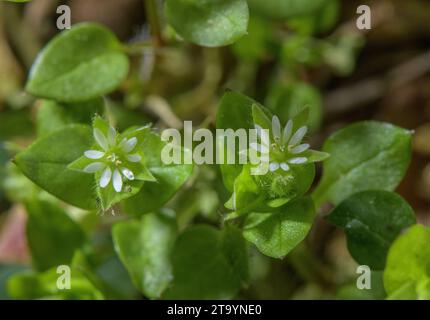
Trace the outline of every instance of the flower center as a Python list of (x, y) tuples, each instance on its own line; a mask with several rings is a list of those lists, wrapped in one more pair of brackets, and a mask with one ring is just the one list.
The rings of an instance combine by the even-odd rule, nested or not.
[(280, 140), (279, 139), (275, 139), (275, 141), (271, 144), (271, 149), (270, 151), (271, 155), (271, 159), (274, 161), (280, 162), (284, 162), (294, 156), (291, 151), (295, 147), (289, 145), (283, 144), (279, 141), (276, 141), (276, 140)]
[(118, 156), (114, 153), (110, 153), (112, 154), (108, 155), (106, 159), (111, 162), (116, 166), (118, 167), (119, 166), (123, 163), (122, 162)]
[(277, 143), (272, 143), (270, 153), (271, 151), (271, 158), (276, 161), (283, 161), (285, 157), (285, 146), (281, 145)]

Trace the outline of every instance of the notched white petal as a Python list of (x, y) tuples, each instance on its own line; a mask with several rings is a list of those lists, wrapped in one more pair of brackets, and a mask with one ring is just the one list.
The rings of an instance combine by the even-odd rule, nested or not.
[(102, 158), (105, 154), (105, 153), (100, 151), (94, 150), (89, 150), (84, 152), (85, 157), (89, 158), (90, 159), (98, 159)]
[(127, 153), (131, 152), (135, 147), (137, 143), (137, 138), (135, 137), (133, 137), (127, 140), (123, 140), (122, 144), (121, 142), (121, 147), (124, 152)]
[(290, 139), (292, 133), (293, 125), (293, 121), (291, 120), (289, 120), (286, 125), (284, 129), (283, 136), (283, 144), (287, 144), (289, 139)]
[(128, 155), (127, 157), (127, 160), (131, 162), (139, 162), (143, 159), (142, 158), (140, 155), (136, 154), (132, 155)]
[(116, 139), (117, 133), (115, 129), (111, 126), (109, 127), (108, 136), (108, 142), (110, 146), (115, 146)]
[(100, 162), (94, 162), (85, 167), (83, 171), (87, 173), (94, 173), (100, 171), (104, 169), (106, 165), (104, 163)]
[(108, 141), (104, 134), (98, 129), (96, 127), (93, 131), (93, 134), (96, 141), (102, 149), (106, 151), (108, 148)]
[(306, 128), (308, 127), (304, 126), (300, 128), (299, 128), (293, 136), (289, 142), (289, 145), (294, 146), (298, 145), (302, 140), (306, 134), (308, 129)]
[(110, 168), (108, 166), (103, 172), (100, 179), (99, 184), (101, 188), (105, 188), (109, 183), (111, 179), (112, 175), (112, 172)]
[(279, 169), (280, 166), (279, 163), (275, 162), (271, 162), (269, 165), (269, 169), (272, 173), (273, 172)]
[(280, 166), (283, 171), (289, 171), (290, 168), (288, 164), (286, 163), (281, 163)]
[(302, 164), (307, 162), (309, 160), (305, 157), (295, 157), (297, 158), (293, 158), (288, 161), (291, 164)]
[(119, 193), (120, 191), (121, 193), (123, 183), (122, 178), (120, 172), (116, 169), (113, 173), (113, 186), (115, 191)]
[(299, 145), (291, 149), (291, 153), (294, 154), (299, 154), (309, 149), (310, 147), (310, 145), (308, 144), (303, 144)]
[(129, 180), (131, 181), (135, 179), (133, 172), (130, 169), (126, 168), (121, 168), (121, 171), (124, 176)]
[(277, 116), (273, 116), (272, 119), (272, 128), (274, 138), (280, 140), (281, 138), (281, 127), (279, 118)]

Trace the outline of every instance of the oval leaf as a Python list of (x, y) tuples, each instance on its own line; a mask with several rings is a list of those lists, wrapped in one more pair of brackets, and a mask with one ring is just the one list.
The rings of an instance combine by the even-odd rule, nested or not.
[(28, 219), (26, 227), (26, 232), (28, 243), (31, 253), (33, 264), (37, 270), (42, 271), (61, 265), (67, 265), (72, 261), (75, 251), (81, 247), (85, 240), (85, 236), (79, 225), (69, 217), (63, 209), (56, 205), (46, 201), (32, 201), (26, 204)]
[(151, 213), (146, 215), (139, 221), (120, 222), (113, 227), (113, 238), (115, 246), (115, 250), (126, 267), (136, 287), (146, 296), (150, 298), (159, 298), (164, 290), (166, 289), (173, 277), (171, 268), (170, 257), (176, 236), (176, 219), (166, 214), (155, 214)]
[(86, 101), (111, 92), (123, 81), (128, 72), (129, 64), (127, 56), (122, 52), (120, 43), (114, 35), (108, 29), (93, 23), (84, 23), (75, 26), (70, 30), (62, 32), (49, 43), (39, 55), (33, 66), (27, 83), (26, 90), (36, 96), (69, 103)]
[(310, 229), (314, 220), (315, 212), (314, 206), (311, 199), (307, 197), (289, 202), (272, 213), (253, 213), (249, 215), (245, 223), (243, 234), (245, 239), (256, 245), (259, 250), (266, 255), (275, 258), (283, 258), (302, 241), (303, 241)]
[(356, 261), (360, 264), (369, 266), (373, 269), (380, 270), (384, 269), (387, 253), (392, 243), (402, 230), (412, 225), (416, 222), (413, 210), (405, 200), (395, 193), (384, 191), (366, 191), (354, 195), (345, 200), (337, 207), (332, 212), (326, 219), (331, 222), (340, 227), (345, 229), (347, 237), (349, 251)]
[(176, 164), (168, 165), (164, 164), (161, 159), (161, 152), (167, 143), (161, 140), (160, 136), (150, 131), (145, 137), (141, 147), (142, 151), (145, 156), (145, 165), (156, 179), (154, 182), (149, 181), (145, 181), (144, 186), (137, 194), (123, 201), (123, 210), (130, 214), (138, 215), (158, 210), (164, 204), (173, 197), (176, 192), (181, 188), (191, 174), (193, 169), (193, 165), (174, 165)]
[(104, 111), (103, 99), (99, 98), (82, 103), (74, 104), (60, 104), (50, 100), (44, 100), (37, 113), (37, 133), (39, 137), (48, 135), (65, 126), (76, 123), (91, 125), (93, 117), (97, 114), (102, 115)]
[(249, 16), (247, 2), (243, 0), (167, 0), (165, 4), (165, 11), (168, 22), (176, 31), (180, 36), (187, 40), (202, 46), (212, 47), (228, 45), (233, 43), (241, 37), (246, 34)]
[(90, 127), (83, 125), (71, 125), (55, 132), (48, 136), (38, 140), (27, 149), (16, 156), (15, 162), (22, 172), (31, 180), (39, 186), (60, 199), (75, 206), (86, 209), (93, 209), (97, 208), (94, 190), (94, 176), (68, 169), (68, 165), (80, 157), (87, 150), (94, 144)]
[(230, 228), (227, 228), (221, 231), (209, 226), (195, 226), (184, 232), (178, 239), (174, 251), (172, 259), (173, 263), (174, 281), (172, 286), (166, 293), (166, 299), (231, 299), (237, 294), (242, 285), (248, 278), (248, 269), (247, 252), (245, 242), (238, 230)]
[(331, 202), (336, 205), (354, 193), (367, 190), (380, 190), (393, 191), (398, 185), (404, 176), (410, 163), (411, 153), (411, 132), (393, 125), (374, 121), (367, 121), (351, 125), (333, 134), (325, 143), (323, 150), (331, 155), (329, 159), (325, 161), (323, 176), (321, 181), (313, 195), (317, 207), (326, 201)]
[(390, 299), (427, 299), (430, 295), (430, 286), (428, 286), (430, 278), (430, 229), (420, 225), (415, 225), (409, 229), (406, 233), (400, 236), (393, 244), (388, 253), (386, 268), (384, 272), (384, 286)]

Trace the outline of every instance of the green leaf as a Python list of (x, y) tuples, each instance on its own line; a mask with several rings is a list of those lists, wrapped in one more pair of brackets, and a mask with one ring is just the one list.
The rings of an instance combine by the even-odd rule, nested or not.
[(219, 108), (217, 114), (217, 128), (222, 129), (231, 129), (235, 130), (243, 128), (248, 129), (254, 128), (254, 125), (252, 113), (252, 106), (258, 103), (252, 99), (240, 93), (233, 91), (227, 91), (223, 96), (220, 102)]
[(256, 245), (259, 250), (264, 254), (271, 257), (282, 259), (304, 239), (308, 233), (312, 225), (314, 219), (315, 213), (313, 202), (309, 197), (294, 200), (279, 208), (274, 212), (270, 213), (253, 213), (248, 216), (245, 222), (243, 233), (245, 239)]
[(412, 225), (416, 222), (413, 210), (405, 200), (395, 193), (384, 191), (366, 191), (352, 195), (335, 208), (327, 218), (329, 221), (345, 230), (347, 236), (349, 252), (359, 264), (367, 265), (374, 270), (381, 270), (384, 268), (389, 248), (392, 243), (402, 230)]
[(108, 100), (106, 106), (107, 112), (110, 118), (115, 119), (115, 124), (118, 131), (122, 132), (129, 128), (129, 127), (146, 125), (150, 123), (150, 119), (144, 114), (138, 110), (128, 108), (124, 105)]
[(113, 237), (115, 249), (121, 260), (126, 267), (136, 287), (146, 296), (150, 298), (159, 298), (173, 278), (170, 258), (176, 235), (176, 219), (170, 215), (163, 213), (156, 214), (152, 213), (143, 216), (140, 221), (130, 221), (118, 223), (113, 227)]
[(229, 201), (225, 205), (228, 209), (236, 211), (235, 212), (234, 216), (238, 216), (258, 209), (262, 205), (264, 204), (264, 194), (260, 194), (259, 187), (250, 173), (250, 165), (245, 165), (240, 175), (236, 179), (234, 183), (234, 190), (232, 195)]
[(302, 35), (311, 35), (315, 33), (322, 33), (330, 31), (335, 25), (339, 20), (341, 5), (341, 0), (327, 0), (323, 6), (317, 11), (309, 15), (297, 17), (288, 20), (288, 26), (298, 33)]
[(168, 22), (176, 31), (180, 36), (187, 40), (202, 46), (213, 47), (228, 45), (233, 43), (246, 34), (249, 16), (248, 8), (246, 0), (167, 0), (165, 3), (165, 12)]
[(313, 13), (320, 9), (326, 2), (328, 0), (263, 0), (248, 0), (251, 11), (266, 17), (269, 18), (281, 20), (297, 16), (300, 16)]
[(333, 69), (337, 74), (344, 77), (351, 74), (356, 68), (358, 54), (365, 45), (366, 41), (363, 35), (359, 33), (346, 33), (348, 34), (339, 35), (330, 39), (330, 41), (322, 42), (319, 50), (323, 59), (323, 62)]
[(9, 278), (7, 285), (8, 294), (9, 294), (11, 298), (20, 300), (41, 299), (82, 300), (99, 300), (103, 299), (103, 295), (81, 271), (76, 268), (71, 268), (70, 273), (70, 289), (64, 290), (58, 288), (57, 283), (60, 276), (65, 273), (59, 272), (57, 274), (57, 268), (54, 268), (42, 273), (24, 272), (16, 274)]
[(288, 38), (282, 45), (280, 56), (281, 63), (284, 67), (294, 71), (297, 73), (300, 72), (299, 67), (307, 66), (314, 67), (320, 66), (323, 62), (322, 56), (323, 52), (322, 49), (326, 42), (322, 42), (312, 37), (296, 33), (292, 33)]
[[(241, 129), (249, 130), (254, 128), (254, 124), (252, 110), (253, 105), (257, 105), (258, 103), (250, 98), (233, 91), (228, 91), (223, 96), (221, 100), (217, 115), (216, 125), (217, 129), (223, 129), (225, 130), (230, 129), (235, 131)], [(235, 164), (221, 164), (220, 166), (224, 183), (227, 189), (232, 193), (234, 189), (234, 182), (237, 176), (241, 173), (243, 165), (240, 165), (237, 160)], [(236, 147), (235, 154), (235, 159), (239, 159), (239, 148)], [(225, 151), (224, 153), (227, 157), (227, 147), (226, 149), (227, 142), (224, 140)]]
[(324, 164), (323, 177), (313, 195), (317, 207), (327, 201), (337, 204), (351, 195), (358, 192), (368, 190), (380, 190), (393, 191), (399, 184), (406, 172), (410, 162), (411, 154), (411, 132), (387, 123), (372, 121), (366, 121), (350, 125), (333, 134), (324, 144), (323, 151), (329, 153), (330, 157)]
[(243, 61), (256, 62), (265, 58), (269, 54), (270, 44), (276, 41), (270, 24), (267, 20), (256, 17), (251, 16), (249, 22), (248, 29), (248, 33), (242, 38), (240, 40), (233, 44), (232, 49), (236, 56)]
[[(112, 182), (105, 188), (97, 187), (97, 194), (101, 204), (101, 208), (106, 211), (114, 205), (137, 194), (142, 189), (144, 185), (144, 181), (140, 180), (136, 180), (132, 181), (127, 181), (127, 186), (128, 190), (123, 192), (116, 192), (113, 187)], [(102, 173), (95, 173), (95, 178), (96, 182), (100, 181)]]
[(45, 100), (38, 111), (37, 116), (37, 132), (39, 137), (46, 136), (68, 125), (76, 123), (91, 125), (93, 119), (95, 115), (102, 115), (104, 112), (104, 106), (102, 98), (95, 99), (86, 102), (71, 104), (60, 104), (51, 100)]
[(323, 8), (317, 12), (315, 16), (316, 20), (315, 23), (315, 27), (318, 32), (327, 32), (331, 30), (335, 26), (338, 21), (340, 17), (341, 11), (341, 0), (327, 0)]
[(319, 92), (312, 86), (306, 83), (299, 82), (297, 83), (292, 83), (286, 86), (284, 85), (274, 85), (266, 100), (266, 106), (279, 116), (281, 123), (285, 123), (307, 108), (309, 109), (308, 120), (303, 124), (308, 126), (311, 133), (318, 130), (322, 121), (322, 98)]
[(15, 159), (15, 162), (22, 172), (31, 180), (39, 186), (60, 199), (75, 206), (86, 209), (94, 209), (97, 207), (95, 199), (94, 188), (94, 176), (68, 169), (67, 166), (72, 162), (83, 155), (86, 150), (89, 150), (93, 142), (90, 127), (82, 125), (71, 125), (37, 141), (26, 150), (18, 154)]
[(384, 272), (384, 286), (390, 299), (417, 299), (428, 298), (430, 294), (430, 288), (428, 285), (430, 278), (430, 229), (421, 225), (415, 225), (409, 229), (406, 233), (397, 238), (391, 247), (388, 254), (386, 268)]
[(253, 104), (252, 107), (252, 111), (253, 121), (254, 125), (253, 128), (257, 125), (264, 129), (270, 130), (271, 132), (272, 128), (272, 115), (269, 111), (264, 109), (260, 106), (257, 104)]
[(69, 217), (65, 211), (58, 206), (46, 201), (40, 200), (36, 200), (27, 203), (26, 205), (28, 216), (26, 231), (27, 239), (31, 254), (33, 266), (40, 271), (45, 271), (56, 266), (69, 264), (74, 256), (75, 250), (79, 249), (83, 244), (85, 240), (85, 236), (79, 225)]
[(157, 181), (146, 181), (143, 188), (135, 195), (129, 198), (125, 199), (122, 203), (124, 211), (130, 214), (137, 215), (156, 211), (169, 200), (170, 200), (186, 181), (191, 174), (193, 169), (193, 165), (185, 165), (187, 164), (177, 165), (173, 164), (169, 165), (164, 164), (161, 159), (161, 151), (166, 146), (166, 142), (162, 141), (159, 135), (150, 131), (141, 144), (141, 149), (145, 157), (145, 165), (156, 180)]
[(222, 232), (212, 227), (202, 225), (192, 227), (179, 236), (173, 254), (173, 269), (174, 279), (172, 287), (166, 292), (165, 298), (170, 299), (230, 299), (236, 296), (240, 288), (248, 280), (248, 265), (246, 244), (239, 231), (232, 228), (226, 228)]
[[(138, 293), (134, 288), (127, 272), (115, 254), (111, 245), (111, 239), (107, 237), (103, 242), (107, 251), (100, 255), (95, 252), (90, 247), (85, 248), (85, 253), (82, 251), (77, 251), (71, 263), (71, 269), (78, 271), (99, 291), (103, 294), (103, 299), (107, 300), (120, 299), (124, 299), (124, 292), (121, 291), (130, 289), (131, 296), (127, 294), (127, 298), (135, 298)], [(106, 261), (115, 262), (116, 269), (112, 270), (113, 266), (106, 268)], [(120, 288), (113, 282), (117, 282), (122, 281), (122, 287)], [(92, 256), (93, 252), (98, 255)], [(109, 271), (110, 275), (106, 275)], [(106, 236), (109, 234), (105, 233)]]
[(92, 269), (96, 276), (100, 281), (102, 285), (100, 286), (105, 294), (109, 293), (108, 299), (138, 299), (142, 294), (135, 288), (128, 272), (116, 254), (113, 252), (104, 257), (97, 265), (96, 267)]
[(27, 91), (36, 96), (69, 103), (86, 101), (111, 92), (124, 80), (128, 72), (129, 64), (127, 56), (122, 51), (121, 44), (112, 32), (102, 26), (92, 23), (84, 23), (75, 26), (71, 29), (61, 33), (52, 40), (48, 44), (40, 54), (32, 68), (26, 87)]

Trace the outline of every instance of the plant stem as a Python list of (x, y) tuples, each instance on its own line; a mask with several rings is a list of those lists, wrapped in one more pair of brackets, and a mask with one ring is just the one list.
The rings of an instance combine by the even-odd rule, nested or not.
[(152, 35), (155, 41), (155, 46), (161, 46), (163, 45), (163, 41), (161, 28), (156, 0), (144, 0), (147, 18), (148, 21), (150, 26), (151, 32)]
[(137, 54), (138, 55), (142, 53), (142, 51), (148, 48), (153, 48), (154, 44), (155, 43), (151, 40), (147, 40), (149, 41), (143, 41), (127, 44), (123, 44), (123, 51), (128, 54), (133, 55)]

